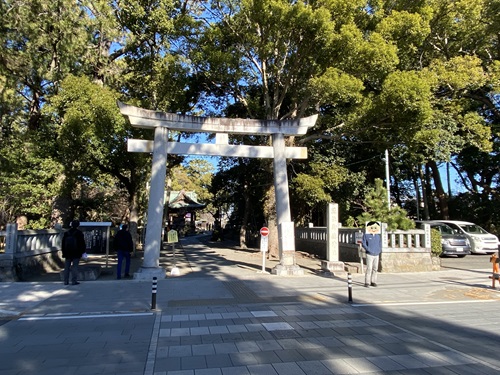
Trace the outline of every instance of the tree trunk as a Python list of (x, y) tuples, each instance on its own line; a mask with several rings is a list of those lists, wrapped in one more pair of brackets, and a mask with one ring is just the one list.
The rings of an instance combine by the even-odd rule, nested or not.
[(51, 226), (53, 227), (57, 224), (65, 225), (70, 223), (71, 215), (71, 210), (72, 200), (70, 196), (61, 195), (61, 196), (56, 197), (52, 205)]
[(447, 179), (448, 197), (451, 198), (452, 196), (451, 186), (450, 171), (450, 164), (448, 161), (446, 164)]
[(425, 220), (429, 220), (430, 218), (429, 211), (429, 207), (427, 193), (427, 186), (425, 177), (422, 170), (422, 166), (418, 167), (419, 176), (421, 183), (422, 194), (422, 198), (424, 205), (423, 219)]
[(279, 251), (278, 232), (275, 196), (274, 185), (272, 185), (267, 192), (265, 202), (264, 212), (267, 219), (267, 225), (269, 229), (268, 250), (269, 251), (268, 255), (274, 257), (279, 258)]
[(420, 191), (418, 184), (418, 176), (417, 176), (412, 173), (412, 178), (416, 195), (415, 200), (416, 198), (416, 212), (417, 220), (420, 220), (422, 215), (421, 216), (420, 208), (420, 204), (421, 200)]
[(440, 175), (439, 169), (435, 161), (429, 161), (428, 164), (431, 170), (434, 183), (436, 191), (436, 195), (438, 199), (440, 211), (440, 215), (441, 219), (449, 219), (449, 214), (447, 196), (443, 187)]
[(394, 182), (392, 185), (392, 193), (395, 198), (396, 204), (401, 207), (402, 205), (401, 197), (401, 193), (397, 177), (393, 174), (393, 178)]
[(132, 237), (134, 246), (134, 254), (136, 254), (136, 251), (138, 239), (138, 219), (139, 221), (137, 202), (138, 201), (137, 196), (137, 192), (136, 194), (132, 195), (130, 202), (130, 210), (129, 227), (129, 231)]
[(247, 229), (247, 225), (249, 220), (250, 204), (250, 197), (248, 193), (248, 187), (246, 184), (243, 191), (244, 197), (245, 206), (244, 210), (243, 221), (242, 225), (240, 229), (240, 248), (245, 249), (247, 249), (246, 236)]

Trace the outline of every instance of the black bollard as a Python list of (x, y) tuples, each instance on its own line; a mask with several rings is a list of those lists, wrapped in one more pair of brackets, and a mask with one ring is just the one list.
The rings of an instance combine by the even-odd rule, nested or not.
[(348, 302), (352, 303), (353, 302), (352, 295), (352, 278), (351, 273), (348, 273)]
[(156, 309), (156, 304), (157, 286), (157, 277), (153, 277), (152, 290), (152, 298), (151, 309), (154, 310)]

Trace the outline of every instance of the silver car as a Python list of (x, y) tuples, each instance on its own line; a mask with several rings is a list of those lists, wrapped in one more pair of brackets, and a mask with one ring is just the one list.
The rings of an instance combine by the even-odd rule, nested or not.
[(462, 258), (471, 253), (471, 248), (470, 243), (466, 235), (463, 234), (459, 231), (444, 223), (420, 221), (416, 223), (420, 228), (422, 224), (428, 224), (431, 228), (439, 231), (441, 235), (442, 251), (441, 256), (455, 255), (460, 258)]
[(498, 237), (488, 232), (479, 226), (471, 222), (448, 220), (434, 220), (431, 222), (443, 223), (449, 226), (453, 229), (467, 237), (471, 246), (471, 253), (485, 254), (494, 253), (499, 250), (499, 242)]

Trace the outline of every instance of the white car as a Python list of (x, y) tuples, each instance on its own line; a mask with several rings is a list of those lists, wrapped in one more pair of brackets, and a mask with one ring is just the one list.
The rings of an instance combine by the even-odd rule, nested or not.
[(471, 222), (450, 220), (432, 220), (432, 222), (437, 222), (444, 223), (453, 228), (458, 230), (468, 238), (471, 246), (471, 253), (487, 254), (497, 252), (499, 249), (499, 242), (498, 237), (488, 232), (481, 227)]

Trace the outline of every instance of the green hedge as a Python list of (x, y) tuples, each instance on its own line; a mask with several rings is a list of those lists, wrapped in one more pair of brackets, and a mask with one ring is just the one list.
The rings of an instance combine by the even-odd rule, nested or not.
[(436, 257), (439, 257), (442, 253), (442, 246), (441, 239), (442, 239), (441, 235), (439, 231), (435, 229), (431, 229), (431, 254)]

